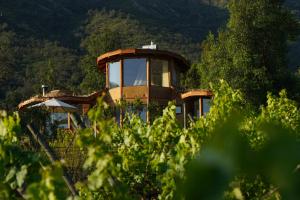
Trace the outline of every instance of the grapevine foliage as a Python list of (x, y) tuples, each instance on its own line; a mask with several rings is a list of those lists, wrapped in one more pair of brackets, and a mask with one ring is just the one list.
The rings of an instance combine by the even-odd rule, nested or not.
[(0, 199), (39, 199), (50, 200), (63, 199), (67, 198), (68, 194), (65, 189), (64, 183), (62, 181), (61, 170), (59, 165), (51, 166), (43, 166), (41, 163), (38, 155), (34, 153), (23, 150), (20, 145), (19, 135), (21, 130), (19, 115), (8, 116), (4, 111), (0, 115)]
[[(100, 99), (97, 106), (89, 112), (91, 127), (78, 131), (77, 143), (85, 153), (86, 158), (83, 168), (88, 177), (76, 184), (78, 192), (77, 199), (229, 199), (300, 199), (298, 188), (300, 180), (298, 166), (300, 160), (299, 129), (300, 113), (296, 103), (288, 99), (285, 91), (280, 92), (279, 96), (268, 95), (266, 104), (258, 111), (248, 105), (240, 91), (231, 89), (225, 81), (221, 81), (218, 85), (211, 86), (214, 91), (214, 99), (209, 114), (190, 124), (186, 129), (180, 126), (176, 119), (175, 105), (170, 103), (161, 116), (156, 118), (151, 124), (143, 122), (138, 116), (131, 114), (126, 115), (122, 126), (117, 125), (114, 119), (107, 116), (109, 106)], [(18, 115), (8, 116), (2, 113), (0, 120), (0, 199), (66, 199), (69, 195), (62, 179), (62, 171), (59, 164), (49, 165), (42, 163), (37, 155), (21, 149), (19, 135), (21, 130)]]

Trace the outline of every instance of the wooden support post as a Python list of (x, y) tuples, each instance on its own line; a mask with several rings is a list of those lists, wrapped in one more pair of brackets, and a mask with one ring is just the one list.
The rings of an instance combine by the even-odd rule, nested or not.
[(120, 96), (122, 100), (123, 96), (123, 90), (124, 84), (123, 75), (124, 65), (123, 67), (124, 63), (124, 61), (125, 60), (121, 59), (120, 64)]
[(204, 115), (203, 110), (203, 98), (201, 97), (199, 97), (199, 118)]
[(106, 63), (106, 74), (105, 72), (106, 80), (106, 88), (109, 88), (109, 65), (110, 64)]
[[(121, 59), (120, 64), (120, 100), (122, 103), (123, 97), (123, 88), (124, 84), (123, 77), (123, 71), (124, 59)], [(123, 124), (123, 115), (124, 109), (122, 107), (124, 106), (121, 106), (120, 111), (120, 124), (121, 128)]]
[(148, 56), (147, 61), (146, 67), (147, 79), (147, 113), (146, 120), (149, 124), (150, 122), (150, 114), (149, 110), (150, 96), (151, 79), (150, 63), (150, 59)]
[(68, 129), (71, 129), (71, 124), (70, 113), (67, 113), (68, 125)]
[(126, 113), (124, 113), (124, 108), (121, 108), (124, 106), (121, 106), (120, 109), (120, 127), (123, 127), (123, 121), (124, 117), (122, 116)]
[(183, 108), (184, 122), (184, 128), (188, 127), (187, 126), (187, 121), (186, 117), (187, 119), (186, 106), (186, 102), (183, 102)]
[[(51, 149), (48, 145), (46, 141), (43, 139), (42, 135), (36, 133), (32, 127), (28, 123), (27, 127), (30, 132), (34, 138), (40, 145), (45, 152), (47, 156), (53, 165), (56, 161), (59, 161)], [(62, 166), (63, 173), (63, 177), (62, 177), (67, 186), (74, 197), (77, 195), (77, 192), (71, 179), (67, 173), (65, 168), (66, 167)]]
[(172, 67), (170, 66), (171, 62), (170, 58), (167, 62), (168, 64), (167, 63), (168, 67), (168, 86), (166, 87), (171, 87), (172, 85), (172, 80), (171, 82), (172, 78), (171, 72), (172, 70), (171, 71)]
[(77, 118), (74, 113), (70, 113), (69, 115), (71, 120), (73, 123), (75, 127), (75, 129), (83, 129), (84, 127), (84, 126), (80, 119)]

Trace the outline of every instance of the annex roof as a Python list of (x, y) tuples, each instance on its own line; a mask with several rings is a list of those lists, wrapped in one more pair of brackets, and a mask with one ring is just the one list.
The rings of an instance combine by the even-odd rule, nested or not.
[(19, 110), (25, 109), (26, 108), (34, 104), (43, 102), (53, 98), (63, 101), (70, 104), (90, 104), (95, 103), (97, 98), (101, 96), (103, 94), (100, 92), (94, 92), (88, 95), (74, 95), (72, 92), (60, 90), (53, 90), (43, 96), (41, 95), (37, 95), (26, 100), (22, 102), (18, 105)]
[(184, 99), (190, 98), (193, 97), (212, 97), (213, 95), (212, 91), (203, 89), (193, 89), (195, 90), (191, 90), (186, 92), (182, 94), (181, 93), (181, 98)]

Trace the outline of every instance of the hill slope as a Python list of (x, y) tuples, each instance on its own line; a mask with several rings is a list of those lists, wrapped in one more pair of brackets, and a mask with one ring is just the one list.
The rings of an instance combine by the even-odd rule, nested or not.
[(33, 0), (29, 1), (25, 0), (15, 0), (11, 1), (0, 1), (1, 21), (6, 23), (15, 30), (28, 36), (33, 35), (39, 38), (61, 41), (64, 45), (74, 45), (74, 34), (82, 22), (86, 19), (88, 10), (95, 9), (117, 10), (129, 14), (147, 26), (160, 31), (165, 30), (176, 33), (180, 33), (187, 37), (189, 37), (198, 42), (203, 39), (209, 30), (216, 31), (226, 19), (226, 11), (217, 7), (208, 5), (198, 0), (166, 0), (162, 1), (158, 0), (86, 0)]
[[(151, 41), (157, 42), (160, 48), (177, 52), (196, 62), (200, 54), (200, 44), (209, 31), (216, 32), (221, 26), (225, 25), (228, 15), (224, 6), (227, 0), (100, 0), (13, 0), (9, 1), (0, 1), (0, 25), (7, 24), (4, 33), (0, 28), (0, 34), (11, 40), (10, 45), (2, 44), (14, 49), (11, 54), (0, 59), (8, 73), (9, 66), (13, 66), (15, 74), (11, 75), (10, 79), (0, 86), (0, 108), (2, 99), (13, 99), (17, 102), (37, 92), (40, 84), (47, 82), (52, 83), (52, 88), (59, 87), (64, 87), (64, 80), (70, 80), (71, 85), (66, 85), (66, 89), (78, 90), (84, 75), (79, 57), (86, 53), (85, 39), (91, 36), (100, 34), (104, 27), (112, 26), (117, 21), (128, 22), (127, 26), (121, 29), (129, 32), (120, 35), (134, 38), (132, 43), (119, 45), (122, 47), (138, 47)], [(298, 54), (300, 50), (300, 41), (292, 44), (290, 50), (290, 65), (294, 67), (300, 66), (300, 60)], [(300, 19), (300, 0), (287, 0), (286, 5), (291, 8)], [(103, 12), (97, 18), (98, 25), (103, 27), (94, 28), (93, 15), (92, 9)], [(64, 76), (57, 80), (55, 76), (56, 71), (63, 72)], [(122, 13), (122, 19), (115, 18), (111, 13)], [(8, 63), (6, 58), (19, 57), (12, 63)], [(90, 63), (94, 63), (96, 53), (88, 58)], [(77, 72), (76, 76), (71, 76), (69, 71)], [(49, 69), (53, 75), (47, 74)], [(132, 26), (134, 30), (129, 30)], [(6, 37), (8, 33), (11, 37)]]

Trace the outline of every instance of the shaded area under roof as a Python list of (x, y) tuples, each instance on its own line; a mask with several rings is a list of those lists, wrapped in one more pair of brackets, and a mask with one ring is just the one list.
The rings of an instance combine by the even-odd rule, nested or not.
[(94, 92), (88, 95), (76, 95), (72, 94), (72, 92), (61, 90), (53, 90), (43, 96), (41, 95), (39, 95), (32, 97), (29, 99), (22, 102), (18, 105), (19, 110), (25, 109), (26, 108), (34, 104), (43, 102), (53, 98), (55, 98), (64, 102), (71, 104), (91, 104), (95, 103), (98, 97), (102, 96), (102, 92)]

